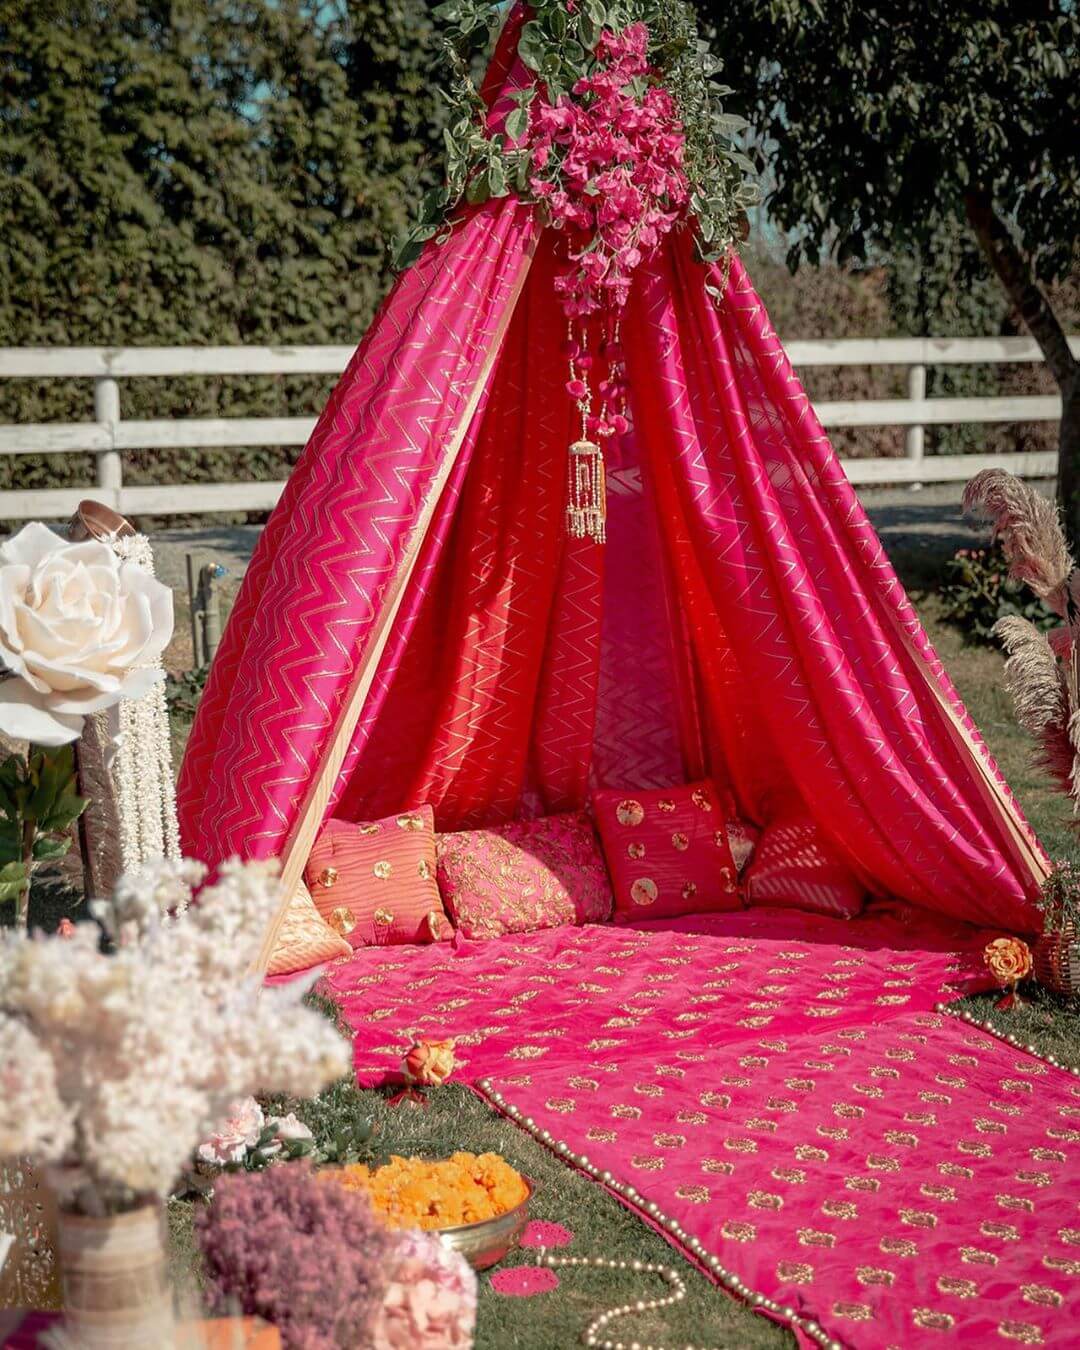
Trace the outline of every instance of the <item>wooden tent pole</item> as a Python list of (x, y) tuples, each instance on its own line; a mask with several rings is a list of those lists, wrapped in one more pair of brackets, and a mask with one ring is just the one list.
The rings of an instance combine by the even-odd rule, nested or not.
[(380, 608), (363, 654), (353, 674), (351, 685), (327, 748), (307, 790), (300, 812), (281, 854), (281, 902), (269, 925), (253, 969), (258, 974), (266, 973), (286, 911), (294, 895), (321, 825), (418, 557), (422, 545), (504, 341), (533, 260), (539, 236), (535, 229), (520, 260), (519, 273), (499, 319), (483, 364), (405, 546), (399, 566)]

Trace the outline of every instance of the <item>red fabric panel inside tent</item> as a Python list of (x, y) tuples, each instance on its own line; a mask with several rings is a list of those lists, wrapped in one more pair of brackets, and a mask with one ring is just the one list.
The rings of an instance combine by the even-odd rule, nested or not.
[(366, 717), (347, 766), (348, 781), (336, 810), (348, 818), (377, 817), (413, 804), (432, 803), (440, 829), (454, 829), (515, 816), (532, 764), (547, 811), (581, 803), (588, 774), (597, 663), (597, 621), (604, 552), (567, 537), (564, 524), (566, 449), (573, 427), (570, 400), (550, 372), (559, 370), (562, 323), (549, 299), (554, 261), (548, 248), (540, 247), (494, 374), (492, 393), (473, 428), (470, 464), (441, 555), (427, 578), (414, 581), (401, 617), (419, 611), (408, 643), (397, 644), (379, 672), (388, 687), (373, 725)]

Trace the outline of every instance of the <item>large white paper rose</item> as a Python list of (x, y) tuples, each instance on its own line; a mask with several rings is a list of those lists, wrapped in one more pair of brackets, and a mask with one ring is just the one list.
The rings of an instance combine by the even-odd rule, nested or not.
[(70, 543), (40, 523), (31, 523), (0, 546), (0, 662), (16, 677), (0, 680), (0, 732), (49, 747), (76, 740), (87, 714), (105, 709), (123, 698), (141, 698), (161, 676), (157, 663), (173, 632), (173, 602), (171, 590), (137, 565), (122, 562), (106, 544), (94, 541)]

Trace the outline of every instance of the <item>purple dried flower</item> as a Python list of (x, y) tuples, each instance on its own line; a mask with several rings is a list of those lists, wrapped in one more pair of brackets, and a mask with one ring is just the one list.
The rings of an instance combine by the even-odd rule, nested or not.
[(363, 1195), (318, 1180), (308, 1167), (290, 1163), (264, 1172), (226, 1176), (216, 1183), (213, 1203), (196, 1218), (196, 1232), (203, 1256), (209, 1301), (216, 1312), (236, 1311), (261, 1316), (278, 1327), (284, 1350), (362, 1350), (372, 1344), (372, 1326), (385, 1291), (389, 1258), (398, 1238), (380, 1225)]

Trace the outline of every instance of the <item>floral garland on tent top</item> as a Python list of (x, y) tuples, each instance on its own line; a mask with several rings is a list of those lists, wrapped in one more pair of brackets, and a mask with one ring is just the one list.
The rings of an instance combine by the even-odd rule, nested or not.
[(603, 440), (629, 430), (627, 390), (619, 328), (633, 274), (678, 223), (692, 218), (699, 255), (707, 262), (727, 257), (738, 236), (743, 209), (757, 199), (757, 187), (744, 176), (754, 167), (730, 139), (747, 124), (723, 111), (719, 99), (731, 90), (712, 83), (721, 66), (698, 36), (691, 7), (680, 0), (537, 0), (519, 34), (518, 55), (539, 79), (512, 96), (517, 105), (497, 132), (488, 127), (488, 110), (469, 74), (469, 55), (487, 40), (504, 7), (481, 0), (446, 0), (434, 12), (449, 25), (446, 48), (453, 69), (446, 183), (426, 196), (420, 221), (404, 239), (395, 259), (399, 267), (414, 262), (428, 239), (445, 235), (449, 215), (463, 201), (473, 204), (512, 193), (541, 206), (551, 227), (562, 233), (565, 267), (555, 287), (567, 321), (568, 392), (581, 413), (581, 438), (570, 447), (569, 528), (571, 535), (603, 541), (605, 529)]

